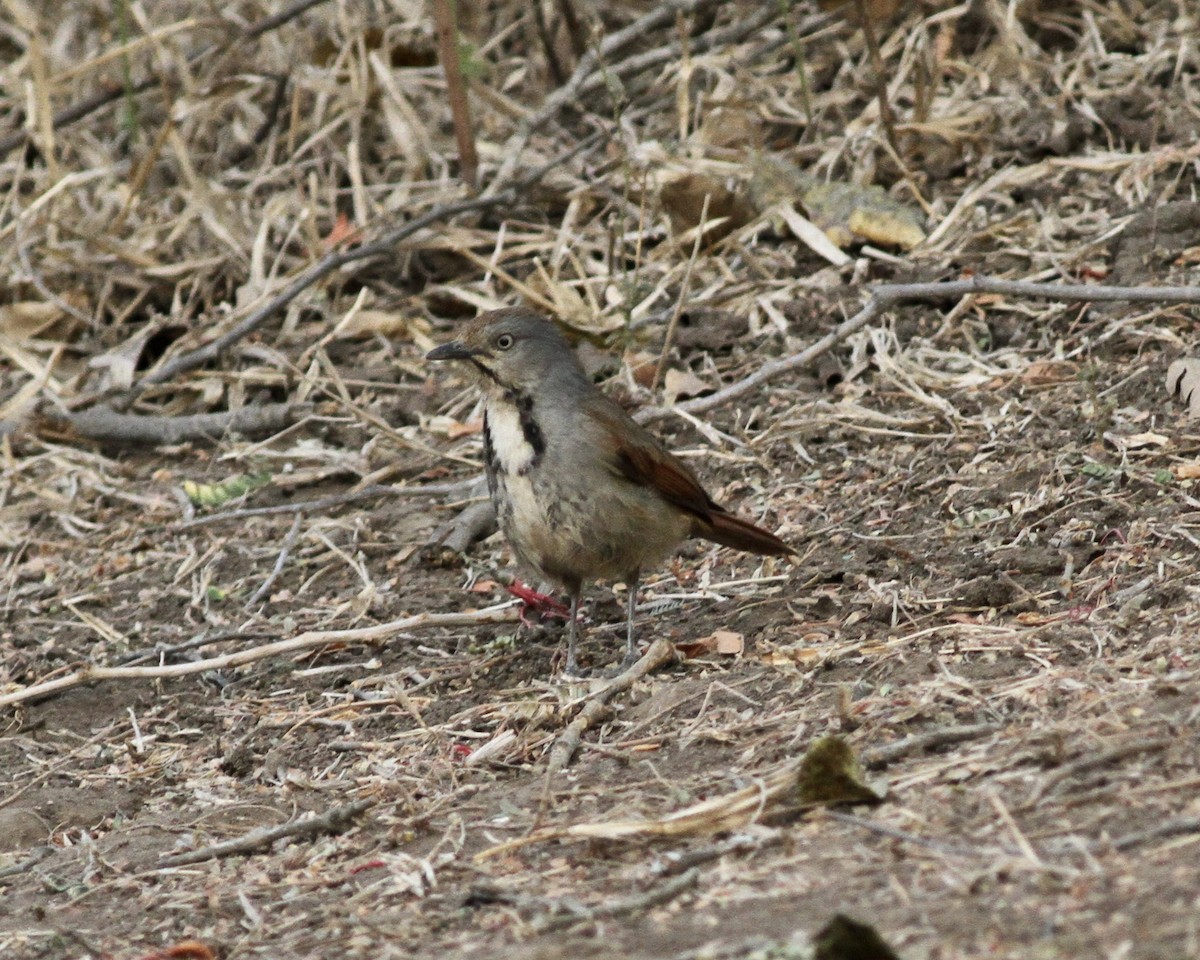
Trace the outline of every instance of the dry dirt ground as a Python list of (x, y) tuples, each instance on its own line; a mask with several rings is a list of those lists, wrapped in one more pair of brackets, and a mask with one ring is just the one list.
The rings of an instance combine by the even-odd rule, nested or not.
[[(662, 417), (652, 427), (693, 465), (718, 500), (780, 532), (799, 556), (769, 563), (696, 542), (645, 582), (636, 624), (643, 644), (663, 637), (690, 653), (615, 695), (564, 770), (547, 775), (548, 754), (593, 687), (562, 680), (559, 626), (415, 627), (177, 678), (112, 678), (5, 706), (0, 714), (0, 958), (139, 958), (194, 940), (180, 957), (344, 957), (685, 958), (809, 956), (811, 936), (839, 912), (871, 925), (904, 958), (1200, 958), (1200, 571), (1200, 436), (1163, 387), (1167, 365), (1195, 342), (1196, 308), (983, 296), (899, 306), (833, 349), (839, 365), (793, 371), (697, 418)], [(300, 424), (266, 439), (135, 446), (89, 442), (35, 420), (2, 437), (0, 698), (91, 666), (171, 666), (298, 636), (504, 602), (496, 577), (511, 561), (496, 536), (451, 562), (425, 544), (464, 502), (412, 491), (478, 474), (479, 440), (465, 383), (419, 358), (486, 298), (462, 279), (402, 308), (426, 322), (392, 338), (329, 339), (320, 358), (307, 351), (361, 293), (353, 286), (258, 335), (257, 345), (148, 395), (185, 413), (225, 396), (317, 399)], [(969, 190), (979, 191), (928, 256), (865, 255), (838, 274), (783, 231), (723, 242), (697, 260), (692, 288), (718, 292), (723, 313), (695, 314), (671, 354), (674, 367), (728, 383), (813, 342), (862, 303), (866, 282), (946, 278), (977, 271), (1052, 282), (1195, 284), (1200, 225), (1197, 191), (1200, 67), (1189, 3), (1131, 5), (1121, 16), (1084, 4), (1047, 18), (1075, 47), (1000, 17), (956, 62), (993, 70), (1003, 43), (1044, 44), (1046, 73), (991, 81), (992, 107), (1071, 76), (1078, 128), (990, 127), (987, 163), (969, 149), (935, 177), (911, 154), (940, 221)], [(602, 840), (544, 835), (545, 828), (658, 817), (756, 785), (827, 734), (843, 736), (888, 791), (879, 805), (799, 812), (766, 804), (752, 822), (726, 830)], [(584, 655), (610, 663), (620, 651), (623, 586), (591, 589)], [(359, 802), (361, 810), (313, 831), (184, 864), (170, 858)], [(213, 488), (235, 474), (269, 474), (272, 482), (229, 501), (196, 508), (182, 492), (185, 480)], [(297, 514), (294, 504), (350, 491), (363, 480), (403, 487)], [(824, 27), (832, 56), (868, 57), (853, 26)], [(155, 325), (157, 357), (203, 341), (199, 319), (188, 333)], [(76, 334), (77, 359), (125, 341), (128, 331)], [(740, 653), (707, 652), (697, 643), (721, 630), (742, 637)], [(920, 18), (914, 13), (884, 46), (899, 61)], [(6, 355), (36, 360), (54, 351), (48, 335)], [(6, 403), (37, 367), (7, 370)], [(605, 386), (627, 400), (631, 381), (618, 372)], [(815, 90), (850, 109), (830, 78)], [(661, 323), (637, 347), (657, 355)], [(505, 270), (536, 275), (516, 253)]]

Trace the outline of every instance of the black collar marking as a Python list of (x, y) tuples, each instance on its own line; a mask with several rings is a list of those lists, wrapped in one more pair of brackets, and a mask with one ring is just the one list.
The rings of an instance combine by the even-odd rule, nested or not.
[[(546, 448), (545, 435), (536, 420), (533, 411), (534, 403), (533, 398), (512, 388), (506, 388), (503, 394), (503, 402), (515, 408), (518, 415), (518, 422), (523, 438), (530, 448), (533, 454), (529, 461), (518, 471), (518, 475), (525, 476), (542, 461)], [(490, 466), (494, 461), (496, 470), (500, 469), (500, 461), (494, 450), (494, 440), (491, 436), (485, 418), (485, 455)]]

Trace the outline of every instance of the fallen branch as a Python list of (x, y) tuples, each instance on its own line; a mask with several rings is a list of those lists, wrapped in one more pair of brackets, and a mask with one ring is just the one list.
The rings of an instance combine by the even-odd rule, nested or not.
[(428, 562), (443, 566), (461, 563), (461, 557), (472, 544), (490, 535), (497, 529), (496, 512), (489, 498), (471, 504), (434, 530), (422, 548), (422, 556)]
[(375, 799), (363, 799), (330, 809), (322, 814), (292, 821), (279, 826), (259, 828), (240, 837), (214, 844), (191, 851), (167, 856), (161, 859), (157, 865), (162, 868), (176, 867), (234, 855), (249, 854), (268, 847), (279, 839), (301, 837), (313, 837), (323, 834), (340, 833), (360, 814), (377, 803)]
[[(74, 433), (85, 439), (126, 445), (153, 446), (171, 445), (189, 441), (218, 439), (233, 431), (248, 437), (273, 433), (287, 427), (312, 411), (312, 405), (280, 403), (246, 407), (217, 413), (176, 416), (139, 415), (119, 412), (103, 404), (75, 413), (63, 415), (61, 422)], [(46, 413), (44, 418), (54, 423), (60, 414)]]
[(224, 655), (173, 665), (112, 667), (85, 666), (65, 676), (31, 685), (0, 697), (0, 707), (37, 699), (100, 681), (164, 679), (236, 667), (262, 660), (317, 648), (334, 643), (360, 643), (383, 639), (397, 632), (438, 627), (454, 627), (513, 622), (518, 619), (515, 602), (508, 602), (467, 613), (439, 614), (426, 613), (367, 627), (328, 631), (309, 631), (289, 639)]
[(637, 913), (671, 901), (680, 894), (696, 885), (700, 875), (699, 868), (693, 868), (642, 893), (619, 899), (590, 908), (581, 909), (570, 903), (561, 903), (553, 905), (549, 914), (535, 920), (532, 925), (534, 932), (543, 933), (566, 928), (580, 922), (592, 922), (604, 919), (613, 919)]
[(303, 516), (302, 512), (297, 512), (270, 574), (247, 602), (244, 608), (250, 608), (267, 596), (280, 575), (295, 544), (303, 521)]
[[(1185, 817), (1167, 819), (1147, 829), (1131, 832), (1110, 841), (1112, 848), (1118, 850), (1129, 850), (1151, 840), (1200, 832), (1200, 817)], [(1102, 850), (1107, 844), (1099, 843), (1093, 847), (1097, 850)]]
[(565, 768), (578, 748), (582, 735), (605, 715), (608, 709), (607, 702), (612, 696), (625, 690), (653, 671), (673, 661), (677, 657), (674, 647), (669, 641), (660, 638), (653, 643), (644, 655), (627, 670), (616, 677), (589, 698), (587, 703), (576, 717), (567, 727), (552, 747), (548, 763), (548, 776), (552, 776)]
[(197, 348), (169, 359), (136, 382), (127, 393), (127, 397), (136, 397), (148, 387), (167, 382), (182, 373), (193, 370), (218, 357), (233, 345), (245, 338), (311, 286), (331, 273), (348, 264), (389, 253), (396, 244), (432, 224), (466, 212), (488, 209), (516, 198), (516, 189), (512, 188), (492, 196), (437, 205), (422, 215), (386, 232), (376, 240), (361, 246), (328, 254), (294, 277), (281, 292), (272, 297), (223, 334)]
[[(41, 862), (61, 848), (46, 845), (33, 848), (25, 859), (6, 867), (0, 869), (0, 880), (20, 875), (31, 870)], [(47, 828), (47, 835), (51, 831)]]
[(388, 255), (395, 245), (431, 225), (462, 213), (484, 210), (516, 200), (521, 191), (536, 183), (550, 171), (605, 137), (605, 133), (600, 131), (585, 139), (559, 156), (498, 191), (484, 196), (435, 206), (422, 215), (389, 230), (373, 241), (354, 248), (330, 253), (294, 277), (285, 288), (217, 338), (195, 349), (172, 358), (148, 373), (130, 388), (125, 397), (133, 398), (150, 386), (166, 382), (180, 374), (197, 368), (221, 355), (224, 351), (256, 330), (267, 320), (283, 309), (308, 288), (337, 269), (357, 261)]
[(235, 629), (219, 631), (210, 635), (203, 634), (175, 644), (157, 644), (153, 647), (128, 651), (114, 657), (114, 665), (132, 665), (152, 659), (162, 662), (164, 658), (221, 642), (232, 640), (255, 640), (267, 638), (269, 634), (239, 631)]
[(914, 735), (884, 746), (863, 750), (862, 761), (866, 769), (878, 769), (912, 754), (927, 752), (940, 747), (974, 739), (998, 732), (1001, 728), (998, 723), (981, 723), (946, 727)]
[(967, 280), (909, 284), (882, 284), (870, 288), (871, 297), (863, 308), (824, 337), (798, 353), (766, 363), (752, 374), (708, 396), (694, 399), (669, 407), (644, 408), (636, 413), (634, 418), (643, 423), (661, 419), (677, 411), (690, 414), (704, 413), (737, 399), (783, 373), (808, 366), (836, 345), (863, 328), (890, 306), (904, 301), (958, 297), (984, 293), (1079, 302), (1200, 303), (1200, 287), (1122, 287), (1095, 285), (1065, 285), (1003, 280), (977, 276)]
[(293, 513), (322, 513), (336, 507), (364, 500), (385, 497), (452, 496), (467, 495), (477, 482), (477, 477), (444, 484), (431, 484), (423, 486), (395, 487), (384, 485), (371, 485), (363, 488), (312, 500), (252, 508), (246, 508), (208, 515), (180, 522), (173, 527), (174, 532), (221, 522), (243, 520), (248, 518)]

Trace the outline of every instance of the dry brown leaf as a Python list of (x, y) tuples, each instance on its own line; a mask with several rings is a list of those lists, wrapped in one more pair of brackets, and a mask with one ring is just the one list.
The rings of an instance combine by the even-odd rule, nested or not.
[(1020, 378), (1022, 383), (1028, 386), (1045, 385), (1057, 383), (1073, 378), (1076, 374), (1077, 368), (1075, 364), (1066, 361), (1052, 360), (1040, 360), (1032, 363), (1022, 373)]
[(693, 658), (713, 653), (724, 655), (740, 655), (744, 649), (744, 635), (735, 632), (724, 630), (718, 630), (708, 636), (691, 641), (676, 644), (676, 649), (687, 658)]
[(686, 173), (662, 185), (659, 199), (671, 222), (673, 230), (678, 236), (699, 226), (707, 195), (708, 204), (705, 216), (706, 224), (722, 218), (723, 223), (705, 231), (704, 242), (713, 243), (752, 221), (757, 216), (751, 202), (739, 192), (714, 177), (699, 173)]
[(647, 388), (652, 386), (657, 367), (657, 357), (645, 351), (626, 352), (624, 361), (629, 368), (634, 381), (640, 386)]
[(1173, 471), (1176, 478), (1181, 480), (1188, 479), (1194, 479), (1200, 477), (1200, 463), (1195, 463), (1191, 464), (1185, 464), (1174, 467)]
[[(357, 338), (371, 336), (377, 334), (392, 339), (409, 339), (412, 335), (413, 320), (402, 313), (392, 311), (373, 309), (360, 309), (336, 329), (338, 338)], [(428, 326), (427, 321), (421, 320), (417, 322)]]
[(1166, 378), (1166, 390), (1188, 406), (1188, 419), (1200, 417), (1200, 383), (1200, 358), (1196, 357), (1178, 359), (1170, 365)]
[(667, 370), (664, 376), (664, 400), (669, 405), (674, 404), (679, 400), (697, 397), (713, 391), (713, 387), (702, 379), (690, 371), (673, 369)]

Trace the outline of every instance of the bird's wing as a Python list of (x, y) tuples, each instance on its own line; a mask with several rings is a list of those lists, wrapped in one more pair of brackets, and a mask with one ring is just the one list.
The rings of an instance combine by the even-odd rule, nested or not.
[(764, 555), (786, 555), (794, 553), (793, 549), (773, 534), (731, 513), (713, 501), (687, 466), (663, 447), (658, 440), (609, 399), (600, 395), (603, 402), (596, 402), (589, 411), (603, 431), (597, 441), (603, 445), (613, 473), (641, 486), (654, 490), (668, 502), (694, 517), (693, 534), (733, 548)]
[(659, 441), (609, 399), (603, 398), (604, 403), (596, 402), (588, 412), (601, 429), (600, 440), (611, 472), (635, 484), (655, 490), (668, 502), (703, 521), (709, 522), (712, 511), (720, 511), (688, 467), (675, 456), (663, 448)]

